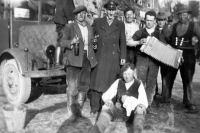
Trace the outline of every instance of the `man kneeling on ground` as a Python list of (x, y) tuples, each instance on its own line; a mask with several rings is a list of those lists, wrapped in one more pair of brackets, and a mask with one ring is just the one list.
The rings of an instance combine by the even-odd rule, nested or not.
[(146, 93), (143, 85), (141, 81), (135, 78), (136, 72), (135, 66), (133, 64), (127, 63), (121, 68), (121, 74), (123, 78), (120, 78), (115, 81), (110, 87), (102, 96), (102, 98), (105, 104), (103, 105), (102, 110), (96, 123), (89, 132), (93, 133), (91, 132), (97, 132), (104, 133), (104, 132), (111, 121), (113, 121), (119, 118), (123, 118), (123, 120), (130, 120), (130, 116), (134, 116), (133, 125), (133, 129), (134, 129), (133, 133), (137, 133), (142, 131), (143, 129), (145, 119), (146, 109), (148, 107), (148, 103)]

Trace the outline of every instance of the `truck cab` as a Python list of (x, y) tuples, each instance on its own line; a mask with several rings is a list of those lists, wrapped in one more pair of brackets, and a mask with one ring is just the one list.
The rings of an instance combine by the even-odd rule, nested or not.
[(55, 67), (55, 58), (54, 58), (57, 41), (56, 25), (53, 23), (53, 19), (55, 12), (55, 0), (0, 0), (0, 41), (0, 80), (1, 86), (0, 91), (0, 95), (5, 95), (11, 104), (21, 104), (26, 103), (29, 99), (35, 87), (50, 83), (54, 83), (62, 85), (66, 87), (64, 66)]

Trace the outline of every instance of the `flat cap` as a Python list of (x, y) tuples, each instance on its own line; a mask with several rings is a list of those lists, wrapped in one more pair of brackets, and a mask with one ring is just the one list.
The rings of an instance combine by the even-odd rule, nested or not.
[(183, 5), (185, 6), (181, 6), (178, 10), (176, 14), (185, 13), (190, 13), (191, 15), (192, 11), (188, 8), (190, 7)]
[(104, 8), (108, 9), (109, 10), (116, 10), (116, 8), (118, 5), (118, 3), (112, 0), (108, 1), (106, 4), (105, 2)]
[(78, 6), (74, 9), (73, 14), (77, 14), (83, 11), (87, 11), (87, 8), (83, 5), (79, 5), (81, 6)]
[(166, 14), (164, 12), (160, 12), (156, 15), (156, 19), (161, 20), (166, 20), (167, 18)]

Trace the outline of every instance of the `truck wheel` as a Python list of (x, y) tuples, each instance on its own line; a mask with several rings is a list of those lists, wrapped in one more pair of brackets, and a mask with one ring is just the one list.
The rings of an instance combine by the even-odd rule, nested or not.
[(20, 104), (24, 103), (29, 99), (31, 91), (31, 79), (29, 78), (27, 78), (21, 75), (18, 69), (17, 64), (15, 59), (9, 59), (5, 64), (3, 68), (2, 75), (2, 86), (4, 90), (4, 92), (8, 100), (11, 104)]
[(1, 62), (0, 69), (0, 96), (5, 96), (5, 95), (2, 85), (2, 76), (3, 68), (5, 64), (6, 60), (5, 60)]

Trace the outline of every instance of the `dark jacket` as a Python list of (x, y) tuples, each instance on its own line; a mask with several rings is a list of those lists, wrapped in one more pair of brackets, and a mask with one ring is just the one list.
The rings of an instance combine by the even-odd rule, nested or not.
[[(65, 48), (66, 48), (64, 55), (64, 59), (70, 66), (81, 67), (82, 67), (83, 62), (84, 50), (84, 45), (82, 36), (81, 31), (79, 27), (77, 22), (73, 22), (75, 23), (67, 24), (65, 27), (63, 34), (63, 38), (61, 40), (61, 46)], [(88, 58), (90, 62), (91, 66), (91, 67), (95, 67), (97, 64), (96, 57), (95, 59), (95, 54), (93, 49), (91, 39), (92, 41), (93, 36), (93, 32), (92, 27), (87, 24), (88, 30)], [(79, 56), (75, 56), (74, 53), (74, 49), (71, 49), (70, 47), (72, 39), (76, 36), (77, 34), (80, 40), (79, 43)]]
[(120, 59), (126, 59), (126, 50), (125, 31), (125, 27), (123, 22), (118, 20), (115, 18), (111, 25), (109, 26), (107, 22), (106, 17), (102, 18), (95, 19), (95, 20), (92, 26), (94, 29), (94, 33), (95, 35), (99, 35), (98, 39), (97, 46), (96, 56), (98, 64), (92, 72), (91, 77), (91, 86), (90, 88), (100, 92), (105, 92), (116, 79), (118, 78), (120, 70)]
[(68, 21), (70, 20), (74, 20), (74, 16), (73, 12), (75, 8), (73, 1), (74, 0), (56, 0), (56, 13), (54, 18), (54, 22), (60, 24), (64, 25), (67, 24)]

